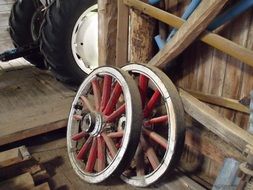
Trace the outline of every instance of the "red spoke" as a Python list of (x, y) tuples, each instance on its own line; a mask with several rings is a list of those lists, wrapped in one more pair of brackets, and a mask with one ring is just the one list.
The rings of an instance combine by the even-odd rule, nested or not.
[(144, 108), (146, 100), (148, 85), (149, 80), (146, 76), (141, 74), (139, 77), (139, 87), (142, 103), (142, 107)]
[(78, 121), (82, 120), (82, 116), (80, 115), (73, 115), (73, 119), (74, 119)]
[(82, 147), (79, 152), (77, 156), (78, 161), (79, 160), (82, 160), (88, 149), (92, 140), (92, 139), (90, 136), (88, 139)]
[(107, 102), (109, 101), (111, 89), (112, 77), (108, 75), (105, 75), (104, 77), (103, 88), (102, 97), (100, 111), (102, 112), (106, 106)]
[(83, 96), (80, 97), (83, 103), (84, 106), (85, 104), (85, 106), (90, 112), (94, 112), (94, 110), (95, 110), (93, 106), (90, 102), (87, 97)]
[(72, 136), (72, 139), (73, 141), (77, 141), (81, 139), (86, 136), (87, 133), (83, 132), (82, 132), (80, 133), (79, 133), (75, 135)]
[(125, 113), (125, 104), (122, 105), (110, 115), (105, 117), (106, 122), (112, 122), (124, 113)]
[(140, 141), (142, 147), (151, 165), (154, 171), (157, 167), (158, 167), (160, 163), (159, 164), (159, 160), (154, 150), (144, 138), (145, 137), (141, 136)]
[(150, 126), (156, 124), (168, 122), (168, 117), (169, 119), (168, 115), (163, 115), (165, 116), (162, 116), (150, 119), (150, 120), (144, 122), (144, 125), (145, 127)]
[(160, 90), (156, 90), (147, 104), (144, 110), (144, 117), (148, 117), (158, 101), (159, 101), (161, 95), (159, 91)]
[(92, 172), (94, 168), (96, 162), (97, 154), (97, 139), (95, 138), (93, 138), (93, 140), (90, 151), (86, 165), (85, 170), (87, 172)]
[(105, 165), (105, 143), (102, 137), (101, 136), (97, 138), (98, 148), (97, 146), (98, 154), (98, 167), (97, 165), (98, 169), (98, 172), (102, 171), (103, 169), (104, 171)]
[(168, 141), (163, 137), (156, 133), (156, 132), (148, 130), (144, 128), (142, 130), (144, 133), (146, 135), (154, 141), (156, 142), (164, 148), (167, 149), (168, 145)]
[(101, 93), (99, 87), (98, 81), (96, 80), (94, 80), (90, 83), (92, 83), (92, 87), (94, 95), (95, 105), (96, 110), (99, 111), (100, 107), (101, 99)]
[(104, 133), (101, 134), (104, 139), (105, 142), (108, 148), (110, 153), (111, 153), (113, 159), (115, 157), (117, 153), (117, 149), (112, 139), (109, 137)]
[(117, 83), (114, 88), (112, 92), (111, 96), (103, 112), (106, 115), (108, 115), (112, 113), (114, 108), (115, 108), (115, 106), (117, 103), (120, 96), (122, 92), (122, 89), (119, 83)]
[(119, 131), (117, 132), (112, 132), (106, 135), (109, 137), (112, 138), (122, 138), (124, 134), (124, 131)]

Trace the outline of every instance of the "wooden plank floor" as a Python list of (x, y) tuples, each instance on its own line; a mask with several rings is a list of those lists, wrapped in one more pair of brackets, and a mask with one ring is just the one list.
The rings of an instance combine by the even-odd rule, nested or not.
[[(50, 177), (49, 186), (50, 184), (51, 189), (64, 190), (94, 190), (92, 189), (101, 190), (130, 190), (139, 189), (126, 184), (116, 177), (113, 177), (112, 179), (101, 184), (89, 184), (83, 181), (77, 176), (72, 168), (67, 154), (66, 141), (65, 137), (61, 137), (55, 140), (51, 140), (45, 143), (37, 143), (39, 145), (27, 147), (29, 151), (36, 160), (40, 161), (49, 173)], [(181, 173), (176, 172), (168, 177), (168, 180), (163, 181), (148, 188), (140, 188), (146, 190), (154, 189), (167, 190), (206, 190), (195, 182)]]
[(65, 127), (72, 100), (75, 94), (76, 93), (69, 89), (59, 82), (55, 80), (53, 76), (48, 72), (39, 70), (37, 68), (26, 65), (24, 69), (21, 62), (18, 69), (7, 64), (5, 66), (9, 68), (0, 69), (0, 145), (2, 145), (50, 131), (60, 128)]

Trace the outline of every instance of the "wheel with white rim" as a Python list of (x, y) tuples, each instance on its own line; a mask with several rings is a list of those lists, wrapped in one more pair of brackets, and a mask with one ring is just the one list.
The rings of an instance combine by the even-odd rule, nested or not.
[(40, 44), (41, 50), (53, 72), (58, 79), (64, 82), (71, 83), (80, 84), (89, 73), (94, 69), (98, 67), (98, 23), (97, 0), (77, 0), (73, 1), (59, 0), (55, 0), (49, 7), (46, 13), (45, 21), (42, 27), (41, 43)]
[(142, 120), (141, 99), (136, 85), (133, 79), (124, 71), (111, 67), (101, 67), (94, 70), (84, 81), (81, 85), (72, 104), (67, 127), (67, 140), (68, 152), (71, 163), (77, 175), (87, 182), (92, 183), (98, 183), (103, 181), (113, 175), (120, 175), (125, 169), (131, 161), (134, 155), (134, 152), (139, 142), (135, 140), (140, 138), (141, 124)]
[(134, 186), (145, 187), (150, 185), (157, 181), (168, 172), (175, 168), (177, 161), (179, 161), (183, 149), (185, 132), (184, 123), (184, 110), (177, 90), (169, 78), (161, 71), (157, 68), (145, 65), (131, 64), (122, 68), (124, 70), (129, 72), (138, 84), (139, 90), (141, 95), (143, 112), (142, 131), (139, 144), (133, 160), (129, 168), (122, 174), (121, 178), (126, 182)]

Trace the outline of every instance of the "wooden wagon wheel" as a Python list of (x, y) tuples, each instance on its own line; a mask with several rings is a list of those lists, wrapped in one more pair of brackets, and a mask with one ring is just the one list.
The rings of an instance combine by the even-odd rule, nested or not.
[(141, 100), (137, 87), (134, 81), (128, 73), (119, 69), (108, 67), (100, 67), (92, 72), (84, 81), (80, 87), (73, 102), (69, 117), (67, 132), (67, 140), (68, 152), (71, 163), (76, 173), (85, 181), (91, 183), (98, 183), (103, 181), (112, 175), (121, 175), (132, 159), (135, 151), (138, 145), (140, 136), (142, 119)]
[(139, 90), (141, 95), (142, 101), (143, 114), (144, 118), (142, 124), (142, 132), (139, 145), (135, 154), (135, 156), (129, 168), (122, 174), (121, 178), (126, 182), (134, 186), (145, 187), (155, 182), (163, 176), (167, 171), (171, 171), (175, 166), (180, 157), (184, 144), (185, 129), (184, 126), (184, 112), (180, 98), (175, 87), (168, 77), (161, 71), (157, 68), (145, 65), (131, 64), (122, 68), (129, 72), (138, 84)]

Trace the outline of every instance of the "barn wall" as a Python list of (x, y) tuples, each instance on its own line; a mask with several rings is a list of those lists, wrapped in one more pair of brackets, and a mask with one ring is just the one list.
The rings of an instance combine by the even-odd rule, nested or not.
[[(189, 89), (211, 94), (239, 100), (248, 95), (253, 88), (253, 68), (201, 42), (195, 42), (179, 57), (175, 68), (170, 75), (174, 80), (175, 83), (182, 88)], [(253, 49), (253, 10), (250, 9), (225, 27), (219, 34), (241, 45), (250, 49)], [(209, 105), (212, 107), (224, 116), (237, 124), (242, 128), (247, 129), (249, 116), (246, 114), (215, 106)], [(211, 160), (206, 157), (203, 163), (201, 177), (210, 183), (214, 182), (222, 163), (217, 163)], [(192, 153), (184, 154), (185, 159), (192, 163)]]

